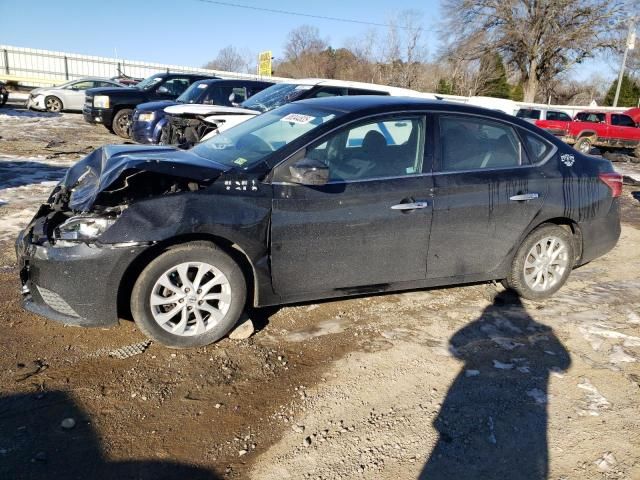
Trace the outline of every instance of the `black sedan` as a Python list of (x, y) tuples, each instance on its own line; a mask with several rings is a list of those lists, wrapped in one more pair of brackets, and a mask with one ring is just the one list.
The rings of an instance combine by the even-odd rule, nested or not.
[(16, 242), (26, 309), (69, 324), (106, 327), (131, 316), (146, 335), (171, 347), (191, 347), (215, 342), (233, 328), (246, 306), (263, 306), (361, 294), (499, 279), (526, 298), (537, 300), (550, 296), (564, 284), (572, 269), (610, 251), (620, 235), (619, 198), (623, 183), (608, 160), (583, 155), (528, 122), (494, 111), (443, 102), (404, 98), (363, 96), (316, 99), (289, 104), (243, 123), (185, 152), (168, 147), (104, 146), (73, 166)]

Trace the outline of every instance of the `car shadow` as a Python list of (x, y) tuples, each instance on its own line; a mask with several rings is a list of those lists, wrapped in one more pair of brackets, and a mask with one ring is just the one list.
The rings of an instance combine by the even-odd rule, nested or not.
[(19, 108), (15, 108), (9, 107), (5, 106), (6, 107), (0, 108), (0, 116), (4, 115), (16, 117), (29, 118), (50, 118), (61, 117), (63, 113), (55, 112), (44, 112), (31, 110), (27, 110), (25, 107)]
[(4, 161), (0, 161), (0, 189), (10, 188), (39, 183), (47, 181), (60, 181), (64, 176), (68, 168), (67, 166), (58, 166), (33, 160), (16, 160), (11, 159)]
[[(0, 397), (0, 478), (28, 480), (70, 479), (115, 480), (171, 480), (178, 479), (201, 480), (216, 480), (221, 478), (217, 473), (200, 468), (171, 461), (156, 460), (110, 461), (103, 454), (100, 438), (93, 428), (91, 419), (66, 392), (54, 391), (30, 394), (18, 394)], [(75, 426), (66, 430), (62, 425), (64, 419), (73, 419)], [(152, 443), (161, 440), (150, 437), (148, 441)]]
[(450, 340), (450, 352), (465, 363), (450, 388), (433, 423), (440, 436), (419, 476), (420, 480), (462, 479), (473, 480), (509, 479), (544, 480), (548, 476), (547, 411), (549, 377), (551, 373), (565, 371), (571, 364), (570, 356), (551, 328), (534, 321), (514, 292), (501, 292), (479, 317), (455, 333)]

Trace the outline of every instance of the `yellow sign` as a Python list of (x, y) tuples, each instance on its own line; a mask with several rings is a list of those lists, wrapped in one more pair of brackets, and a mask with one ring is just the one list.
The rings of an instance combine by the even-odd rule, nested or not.
[(258, 75), (270, 77), (272, 74), (272, 51), (267, 51), (259, 53), (258, 71)]

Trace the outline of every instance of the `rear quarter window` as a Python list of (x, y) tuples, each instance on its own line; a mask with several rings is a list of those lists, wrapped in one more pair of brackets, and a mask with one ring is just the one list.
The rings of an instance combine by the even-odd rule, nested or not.
[(553, 145), (540, 137), (530, 132), (521, 129), (520, 133), (524, 141), (528, 155), (532, 164), (537, 164), (545, 160), (554, 148)]

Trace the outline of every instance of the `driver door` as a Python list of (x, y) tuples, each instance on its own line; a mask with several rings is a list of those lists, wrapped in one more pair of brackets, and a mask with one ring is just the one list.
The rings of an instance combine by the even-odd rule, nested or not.
[[(375, 285), (378, 290), (382, 285), (398, 282), (422, 280), (426, 277), (426, 260), (432, 212), (431, 183), (430, 162), (425, 160), (425, 128), (427, 123), (424, 115), (400, 114), (358, 122), (327, 135), (296, 154), (275, 169), (273, 179), (274, 195), (271, 228), (271, 264), (274, 289), (282, 297)], [(324, 162), (329, 168), (329, 183), (319, 186), (295, 184), (291, 180), (289, 167), (304, 157)]]

